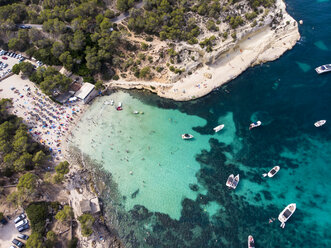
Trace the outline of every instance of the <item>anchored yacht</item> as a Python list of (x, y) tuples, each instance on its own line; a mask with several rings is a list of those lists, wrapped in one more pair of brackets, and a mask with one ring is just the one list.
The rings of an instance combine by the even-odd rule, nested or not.
[(234, 176), (232, 173), (228, 178), (227, 183), (226, 181), (226, 186), (230, 187), (228, 188), (236, 189), (237, 186), (239, 182), (240, 178), (239, 179), (239, 174), (237, 174), (234, 178)]
[(268, 176), (269, 177), (271, 178), (272, 177), (276, 174), (277, 174), (280, 169), (280, 167), (278, 166), (276, 166), (272, 168), (268, 173), (264, 173), (263, 176), (264, 177)]
[(319, 74), (325, 73), (326, 72), (330, 72), (331, 70), (331, 64), (327, 64), (325, 65), (320, 66), (316, 68), (315, 67), (315, 71)]
[(185, 140), (192, 139), (194, 136), (193, 135), (185, 133), (186, 134), (182, 134), (182, 139), (187, 139)]
[(296, 204), (294, 203), (289, 204), (280, 214), (279, 213), (278, 219), (281, 223), (280, 227), (284, 228), (285, 226), (285, 222), (287, 222), (287, 221), (292, 215), (295, 212), (296, 208)]
[(213, 131), (217, 132), (223, 129), (225, 125), (223, 124), (220, 125), (212, 129), (215, 130)]
[(255, 248), (255, 245), (254, 240), (252, 235), (249, 235), (248, 238), (248, 248)]
[(249, 131), (250, 130), (257, 127), (261, 126), (262, 122), (261, 124), (261, 121), (256, 121), (258, 122), (251, 123), (249, 127)]
[(318, 121), (314, 123), (315, 127), (319, 127), (323, 126), (326, 122), (326, 120), (322, 120)]

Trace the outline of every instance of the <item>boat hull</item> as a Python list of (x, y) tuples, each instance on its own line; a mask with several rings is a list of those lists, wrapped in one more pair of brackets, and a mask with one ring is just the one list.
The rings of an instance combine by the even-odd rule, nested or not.
[(331, 64), (327, 64), (325, 65), (320, 66), (316, 68), (315, 67), (315, 71), (319, 74), (324, 74), (322, 73), (330, 72), (331, 70)]
[(326, 120), (321, 120), (314, 123), (315, 128), (316, 127), (320, 127), (323, 126), (326, 122)]
[[(276, 175), (280, 169), (280, 167), (278, 166), (276, 166), (272, 168), (268, 173), (268, 177), (270, 177), (270, 178)], [(275, 171), (273, 174), (273, 169)]]
[(223, 124), (220, 125), (212, 129), (216, 132), (218, 132), (223, 129), (225, 125)]
[(289, 204), (280, 214), (279, 213), (278, 219), (282, 224), (282, 225), (286, 222), (287, 222), (290, 217), (292, 216), (296, 209), (296, 204), (294, 203)]
[(227, 187), (231, 188), (232, 187), (232, 183), (234, 179), (234, 175), (232, 173), (228, 178), (226, 184)]
[(188, 140), (194, 138), (194, 136), (189, 134), (187, 137), (184, 133), (181, 137), (183, 138), (181, 139)]
[(255, 248), (255, 243), (252, 235), (249, 235), (248, 238), (248, 248)]

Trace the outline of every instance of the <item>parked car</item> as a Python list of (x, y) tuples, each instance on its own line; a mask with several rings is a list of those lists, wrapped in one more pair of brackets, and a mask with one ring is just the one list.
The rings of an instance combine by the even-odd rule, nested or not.
[(24, 225), (28, 223), (29, 222), (25, 219), (24, 219), (19, 222), (15, 224), (16, 229), (17, 228)]
[[(15, 224), (26, 218), (26, 215), (23, 213), (21, 214), (16, 218), (15, 217), (14, 222)], [(13, 90), (15, 90), (15, 87), (10, 88)]]
[(29, 229), (30, 228), (29, 224), (25, 224), (24, 226), (21, 226), (17, 228), (19, 232), (22, 232)]
[(27, 235), (23, 234), (19, 234), (17, 237), (23, 240), (26, 240), (30, 237)]
[(19, 247), (20, 248), (23, 246), (23, 243), (16, 239), (12, 240), (12, 243)]
[(8, 58), (4, 56), (3, 55), (2, 59), (7, 60)]

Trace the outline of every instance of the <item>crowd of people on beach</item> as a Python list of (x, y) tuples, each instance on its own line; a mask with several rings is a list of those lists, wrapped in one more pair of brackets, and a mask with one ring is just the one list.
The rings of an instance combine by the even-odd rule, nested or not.
[(14, 109), (13, 113), (16, 114), (21, 110), (30, 133), (35, 140), (46, 146), (50, 149), (53, 159), (59, 160), (61, 155), (61, 141), (67, 134), (69, 130), (69, 125), (72, 124), (77, 116), (77, 113), (81, 112), (81, 106), (79, 106), (79, 102), (69, 102), (62, 105), (56, 103), (39, 91), (35, 86), (33, 90), (26, 84), (22, 92), (14, 87), (10, 88), (18, 97), (10, 99), (13, 101)]

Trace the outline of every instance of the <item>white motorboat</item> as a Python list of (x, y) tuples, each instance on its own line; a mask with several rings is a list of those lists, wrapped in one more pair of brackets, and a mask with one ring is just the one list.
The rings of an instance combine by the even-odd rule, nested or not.
[(139, 112), (138, 111), (134, 111), (133, 114), (139, 114)]
[(184, 133), (186, 134), (182, 134), (182, 139), (189, 140), (187, 139), (192, 139), (194, 136), (190, 134)]
[(230, 187), (228, 188), (236, 189), (237, 186), (239, 182), (239, 174), (237, 174), (234, 178), (234, 176), (232, 173), (228, 178), (226, 184), (226, 186)]
[(122, 105), (121, 101), (120, 103), (119, 101), (118, 105), (119, 106), (115, 109), (119, 111), (123, 110)]
[(281, 223), (282, 224), (280, 225), (283, 229), (285, 226), (285, 222), (287, 222), (287, 221), (292, 215), (295, 212), (296, 208), (296, 204), (294, 203), (289, 204), (280, 214), (279, 213), (278, 219)]
[(213, 131), (217, 132), (223, 129), (225, 125), (223, 124), (220, 125), (212, 129), (215, 130)]
[(114, 100), (110, 100), (110, 105), (114, 105)]
[(260, 121), (256, 121), (258, 122), (251, 123), (249, 127), (249, 131), (250, 130), (257, 127), (261, 126), (262, 122)]
[(326, 122), (326, 120), (322, 120), (318, 121), (314, 123), (315, 127), (319, 127), (323, 126)]
[(280, 169), (280, 167), (278, 166), (273, 167), (268, 173), (263, 174), (264, 178), (265, 177), (267, 176), (271, 178), (272, 177), (276, 174), (277, 174)]
[(249, 235), (248, 238), (248, 248), (255, 248), (255, 243), (252, 235)]
[(226, 186), (231, 188), (232, 187), (232, 183), (234, 179), (234, 175), (232, 173), (228, 178), (226, 184)]
[(239, 174), (237, 174), (234, 178), (234, 179), (232, 183), (232, 188), (235, 189), (236, 189), (237, 186), (239, 182), (240, 178), (239, 179)]
[(326, 72), (330, 72), (331, 70), (331, 64), (326, 64), (321, 66), (320, 66), (316, 68), (315, 67), (315, 71), (319, 74), (325, 73)]

